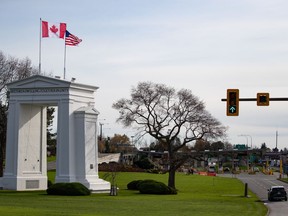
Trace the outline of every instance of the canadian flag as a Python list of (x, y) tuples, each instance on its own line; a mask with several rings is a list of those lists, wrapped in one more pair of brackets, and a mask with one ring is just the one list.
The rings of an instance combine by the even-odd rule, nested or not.
[(51, 23), (46, 21), (42, 21), (42, 37), (53, 37), (60, 38), (64, 39), (66, 30), (66, 23)]

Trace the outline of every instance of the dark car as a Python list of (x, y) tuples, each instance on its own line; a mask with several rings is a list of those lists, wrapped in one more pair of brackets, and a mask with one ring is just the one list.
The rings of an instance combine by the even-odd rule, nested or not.
[(287, 194), (285, 188), (282, 186), (273, 186), (269, 189), (268, 190), (268, 199), (269, 201), (278, 200), (283, 200), (287, 201)]

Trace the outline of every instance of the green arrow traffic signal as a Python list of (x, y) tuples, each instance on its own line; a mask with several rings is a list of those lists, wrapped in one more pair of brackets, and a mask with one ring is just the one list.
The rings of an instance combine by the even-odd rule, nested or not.
[(238, 116), (239, 114), (239, 89), (227, 89), (227, 105), (226, 112), (227, 116)]
[(229, 113), (236, 113), (237, 109), (236, 106), (230, 106), (229, 109)]

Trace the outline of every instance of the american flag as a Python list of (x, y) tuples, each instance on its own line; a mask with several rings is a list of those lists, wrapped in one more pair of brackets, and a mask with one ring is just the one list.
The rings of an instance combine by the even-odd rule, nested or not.
[(80, 39), (76, 36), (72, 34), (66, 30), (65, 39), (65, 45), (72, 46), (77, 46), (81, 41), (82, 43), (82, 39)]

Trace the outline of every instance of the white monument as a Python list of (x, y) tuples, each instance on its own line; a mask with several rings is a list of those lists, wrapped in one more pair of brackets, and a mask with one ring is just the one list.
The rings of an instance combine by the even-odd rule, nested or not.
[(47, 189), (47, 162), (46, 111), (46, 106), (58, 106), (57, 140), (56, 167), (56, 177), (55, 182), (80, 182), (89, 189), (96, 192), (106, 192), (110, 191), (110, 183), (99, 178), (98, 173), (97, 118), (99, 113), (94, 107), (94, 94), (98, 87), (76, 83), (44, 76), (37, 75), (19, 81), (13, 82), (7, 85), (9, 92), (9, 102), (6, 153), (6, 158), (4, 175), (0, 181), (0, 188), (11, 190), (43, 190)]

